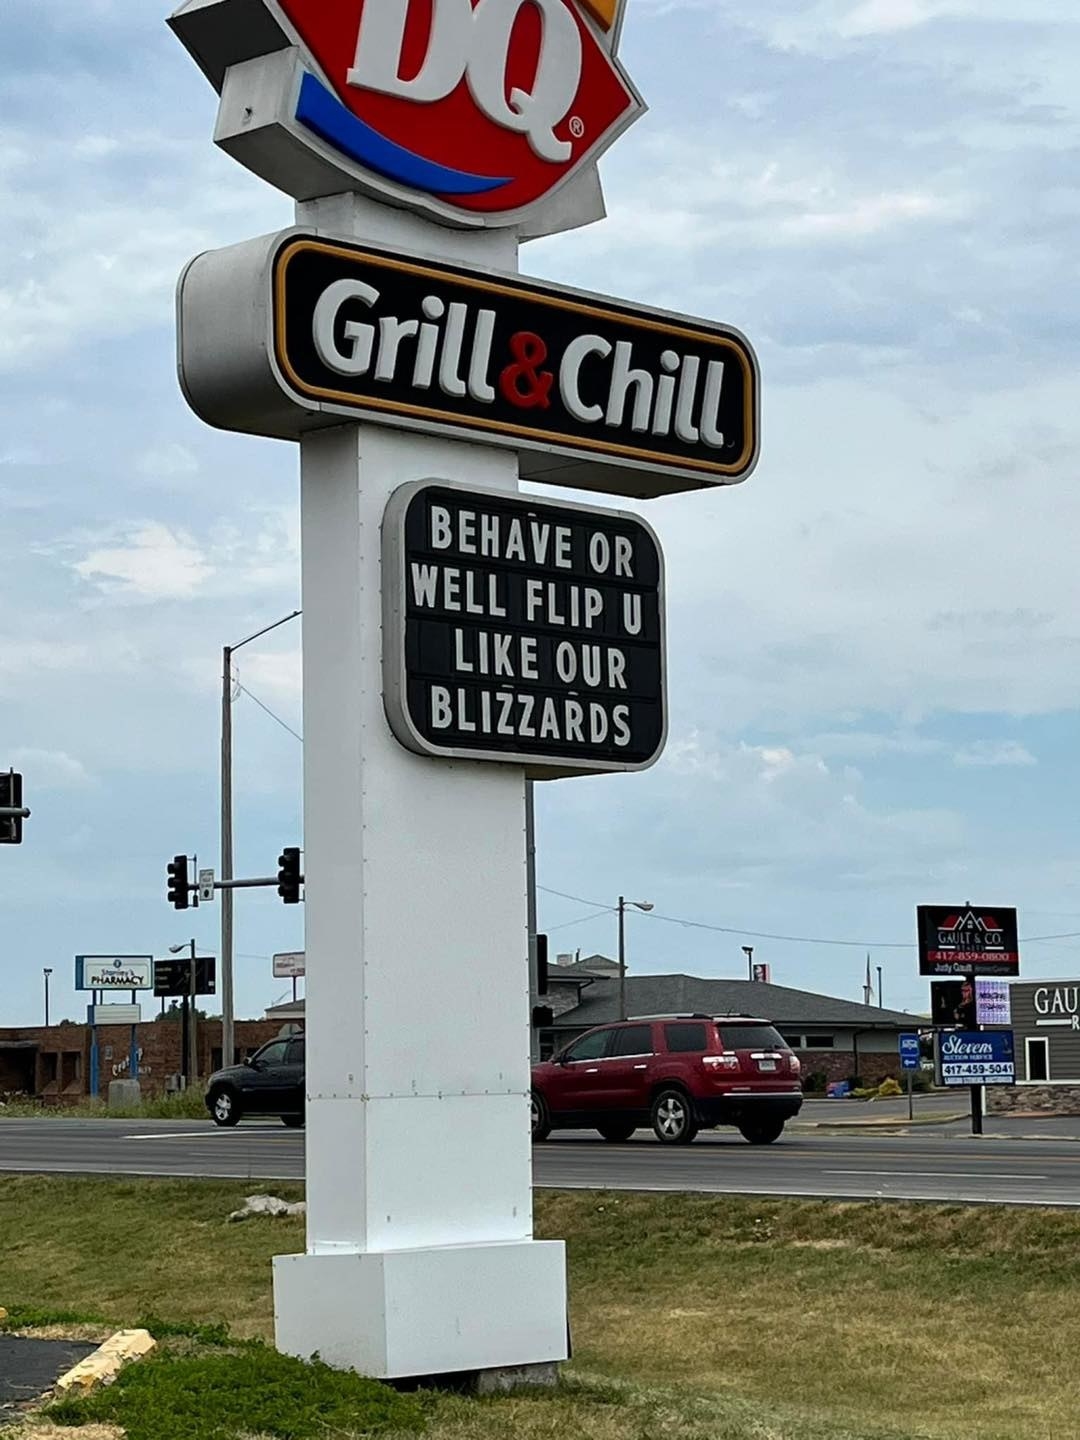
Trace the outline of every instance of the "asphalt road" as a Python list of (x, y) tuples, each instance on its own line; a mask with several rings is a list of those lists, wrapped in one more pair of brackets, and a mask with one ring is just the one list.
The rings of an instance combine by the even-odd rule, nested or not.
[[(534, 1149), (536, 1183), (549, 1188), (593, 1188), (890, 1199), (1066, 1206), (1080, 1206), (1080, 1143), (1066, 1139), (974, 1139), (950, 1127), (932, 1127), (907, 1134), (789, 1132), (774, 1147), (749, 1147), (733, 1132), (710, 1132), (688, 1148), (662, 1148), (643, 1130), (628, 1144), (608, 1145), (589, 1133), (559, 1135)], [(275, 1122), (245, 1124), (234, 1130), (219, 1130), (204, 1122), (0, 1119), (0, 1171), (224, 1178), (258, 1181), (303, 1179), (303, 1133), (290, 1131)]]

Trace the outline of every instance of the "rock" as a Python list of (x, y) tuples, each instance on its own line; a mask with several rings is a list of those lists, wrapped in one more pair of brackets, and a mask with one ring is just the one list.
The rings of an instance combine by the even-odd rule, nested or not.
[(306, 1202), (289, 1203), (277, 1197), (263, 1194), (246, 1197), (244, 1208), (231, 1213), (228, 1218), (230, 1222), (238, 1222), (261, 1216), (282, 1217), (302, 1216), (306, 1214)]

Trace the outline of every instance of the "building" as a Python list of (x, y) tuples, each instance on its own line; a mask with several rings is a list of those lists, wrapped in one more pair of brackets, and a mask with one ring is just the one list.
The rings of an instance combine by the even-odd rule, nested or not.
[(1026, 1110), (1080, 1115), (1080, 979), (1012, 981), (1009, 988), (1014, 1039), (1017, 1084), (1013, 1087), (990, 1086), (986, 1090), (988, 1110), (995, 1112)]
[[(628, 1015), (691, 1013), (754, 1015), (771, 1021), (801, 1058), (805, 1077), (820, 1084), (857, 1077), (871, 1085), (889, 1076), (899, 1079), (898, 1034), (929, 1026), (927, 1018), (759, 981), (702, 978), (681, 974), (651, 976), (629, 975), (626, 981)], [(619, 1018), (618, 963), (600, 955), (550, 966), (548, 994), (542, 1000), (552, 1011), (552, 1024), (540, 1030), (541, 1054), (545, 1059), (591, 1027)]]
[[(0, 1103), (6, 1097), (26, 1097), (52, 1104), (74, 1104), (90, 1096), (91, 1062), (91, 1034), (85, 1023), (66, 1022), (48, 1027), (0, 1027)], [(146, 1096), (165, 1093), (171, 1078), (183, 1072), (180, 1020), (169, 1018), (137, 1025), (138, 1078)], [(99, 1063), (99, 1094), (106, 1096), (110, 1080), (130, 1077), (131, 1028), (126, 1026), (98, 1026)], [(236, 1022), (237, 1058), (244, 1059), (277, 1035), (290, 1032), (296, 1026), (272, 1020)], [(199, 1076), (204, 1077), (221, 1066), (221, 1020), (200, 1021), (198, 1028)]]

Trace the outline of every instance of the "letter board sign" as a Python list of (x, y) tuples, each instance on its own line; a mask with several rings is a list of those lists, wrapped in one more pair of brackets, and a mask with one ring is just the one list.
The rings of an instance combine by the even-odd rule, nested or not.
[(661, 549), (652, 529), (633, 514), (471, 489), (431, 479), (402, 487), (390, 500), (383, 524), (384, 696), (389, 723), (400, 742), (423, 755), (519, 763), (541, 775), (637, 770), (655, 763), (666, 739), (664, 578)]
[(965, 904), (957, 906), (919, 906), (917, 912), (918, 924), (920, 975), (947, 977), (952, 976), (1014, 977), (1019, 974), (1017, 912), (1013, 908), (972, 906)]
[(1014, 1038), (1012, 1030), (984, 1032), (946, 1032), (937, 1036), (938, 1063), (942, 1084), (949, 1086), (963, 1086), (1000, 1084), (1009, 1085), (1015, 1083)]
[(199, 257), (187, 268), (180, 285), (180, 373), (188, 402), (208, 424), (290, 439), (347, 417), (518, 449), (523, 479), (645, 498), (740, 481), (753, 471), (759, 452), (759, 383), (756, 356), (744, 337), (731, 328), (540, 282), (411, 257), (294, 231)]

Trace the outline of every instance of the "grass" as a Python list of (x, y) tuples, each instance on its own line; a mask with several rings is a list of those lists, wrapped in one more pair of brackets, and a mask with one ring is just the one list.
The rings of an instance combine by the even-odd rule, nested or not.
[[(576, 1192), (538, 1195), (538, 1233), (569, 1239), (575, 1359), (557, 1393), (483, 1401), (441, 1395), (422, 1399), (427, 1440), (770, 1440), (1074, 1440), (1080, 1435), (1080, 1305), (1080, 1215), (1054, 1211)], [(163, 1313), (169, 1320), (146, 1322), (194, 1364), (242, 1365), (258, 1348), (233, 1343), (272, 1335), (269, 1257), (303, 1247), (302, 1220), (224, 1221), (251, 1187), (233, 1183), (9, 1177), (0, 1179), (0, 1300), (15, 1320), (31, 1314), (131, 1323)], [(404, 1440), (410, 1426), (398, 1421), (383, 1434)], [(300, 1198), (299, 1186), (274, 1186), (284, 1199)], [(322, 1429), (327, 1440), (353, 1431)]]
[(88, 1396), (64, 1400), (47, 1408), (48, 1419), (61, 1425), (110, 1424), (123, 1428), (129, 1440), (213, 1440), (240, 1435), (273, 1437), (277, 1440), (321, 1440), (331, 1437), (415, 1434), (424, 1428), (426, 1414), (417, 1400), (375, 1381), (318, 1364), (310, 1365), (260, 1345), (234, 1355), (174, 1357), (167, 1355), (127, 1368), (115, 1385)]
[(188, 1090), (175, 1094), (147, 1098), (134, 1105), (108, 1108), (104, 1099), (95, 1101), (87, 1099), (76, 1104), (46, 1105), (32, 1101), (16, 1099), (0, 1102), (0, 1127), (5, 1119), (45, 1118), (66, 1119), (86, 1118), (149, 1119), (207, 1119), (207, 1114), (203, 1088), (192, 1086)]

